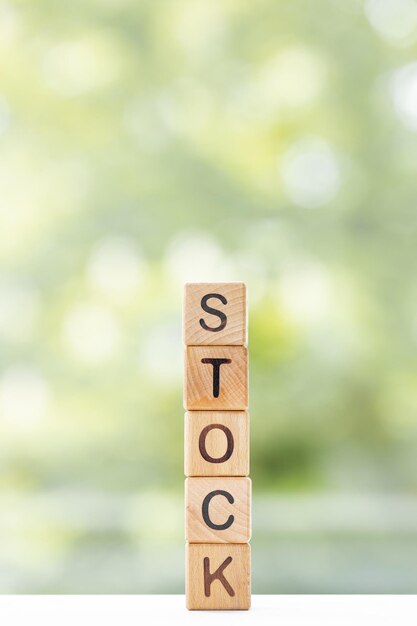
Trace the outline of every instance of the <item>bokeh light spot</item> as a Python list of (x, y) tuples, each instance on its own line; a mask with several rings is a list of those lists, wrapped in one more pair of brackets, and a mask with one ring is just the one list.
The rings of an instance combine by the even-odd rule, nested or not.
[(94, 246), (88, 262), (87, 275), (92, 287), (110, 298), (119, 302), (126, 303), (133, 299), (141, 285), (145, 274), (145, 263), (138, 251), (134, 241), (127, 237), (109, 237), (100, 241)]
[(167, 385), (172, 384), (178, 384), (182, 379), (182, 358), (183, 350), (181, 336), (181, 326), (179, 318), (174, 320), (175, 321), (162, 323), (150, 329), (146, 334), (141, 344), (139, 360), (139, 364), (154, 381), (158, 383)]
[(38, 424), (46, 415), (50, 404), (51, 396), (49, 385), (45, 378), (36, 370), (30, 366), (26, 365), (16, 365), (8, 368), (2, 375), (0, 381), (0, 413), (1, 419), (14, 429), (25, 431), (34, 429)]
[(392, 95), (396, 112), (399, 118), (405, 126), (413, 130), (417, 130), (417, 63), (412, 63), (395, 72), (391, 85)]
[(108, 361), (115, 354), (119, 347), (121, 339), (121, 329), (115, 316), (108, 308), (92, 303), (81, 303), (74, 306), (65, 317), (63, 328), (63, 338), (65, 346), (70, 354), (87, 364), (93, 365)]
[(318, 264), (313, 262), (306, 264), (301, 264), (290, 267), (283, 271), (278, 284), (278, 295), (280, 305), (291, 319), (302, 326), (314, 325), (327, 317), (332, 306), (332, 291), (330, 278), (325, 269)]
[(34, 328), (40, 312), (40, 296), (37, 289), (32, 286), (5, 281), (7, 282), (0, 283), (0, 336), (5, 341), (9, 341), (18, 342), (26, 340), (32, 336)]
[(218, 282), (236, 279), (233, 264), (226, 256), (218, 243), (214, 238), (207, 234), (195, 232), (196, 233), (183, 233), (172, 241), (167, 251), (165, 259), (165, 267), (167, 275), (180, 283), (187, 282), (196, 282), (211, 281)]
[(380, 36), (388, 42), (394, 45), (403, 46), (411, 44), (416, 40), (417, 34), (417, 2), (414, 0), (366, 0), (364, 7), (365, 14), (371, 25)]
[(256, 91), (256, 97), (259, 103), (260, 98), (267, 113), (275, 113), (282, 108), (297, 108), (312, 104), (320, 95), (324, 86), (325, 78), (325, 67), (323, 62), (318, 56), (302, 46), (293, 46), (280, 52), (267, 62), (261, 71)]
[(291, 146), (284, 155), (281, 165), (281, 172), (284, 190), (291, 200), (300, 207), (313, 208), (326, 204), (335, 197), (341, 184), (341, 174), (339, 164), (333, 150), (327, 143), (320, 139), (304, 139)]
[(65, 97), (78, 96), (105, 86), (113, 81), (118, 73), (117, 56), (113, 46), (109, 46), (105, 41), (95, 40), (93, 36), (88, 39), (79, 39), (60, 43), (48, 49), (43, 59), (42, 68), (42, 73), (46, 82), (51, 88)]

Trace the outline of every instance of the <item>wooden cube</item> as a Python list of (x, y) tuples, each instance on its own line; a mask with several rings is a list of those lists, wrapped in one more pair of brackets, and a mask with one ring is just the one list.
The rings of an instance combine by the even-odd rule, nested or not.
[(247, 348), (243, 346), (191, 346), (185, 348), (184, 371), (184, 409), (189, 410), (246, 410), (248, 406), (248, 357)]
[(186, 553), (186, 604), (188, 609), (195, 610), (220, 610), (237, 609), (246, 610), (250, 608), (250, 544), (187, 544)]
[(247, 476), (249, 472), (249, 416), (247, 412), (229, 412), (193, 411), (185, 413), (185, 435), (184, 466), (185, 476)]
[(186, 540), (191, 543), (244, 543), (250, 541), (251, 529), (251, 480), (247, 478), (219, 477), (201, 477), (196, 478), (187, 478), (185, 482), (185, 493), (186, 515), (185, 524)]
[(189, 345), (246, 345), (247, 340), (246, 287), (244, 283), (189, 283), (185, 285), (184, 296), (183, 331), (184, 344)]

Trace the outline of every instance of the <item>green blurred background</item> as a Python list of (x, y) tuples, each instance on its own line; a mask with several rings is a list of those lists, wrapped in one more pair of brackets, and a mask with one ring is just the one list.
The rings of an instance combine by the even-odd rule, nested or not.
[(0, 589), (1, 593), (174, 593), (183, 591), (183, 439), (181, 305), (183, 282), (244, 280), (249, 288), (250, 332), (251, 475), (253, 482), (253, 589), (254, 593), (415, 592), (417, 584), (417, 253), (417, 4), (416, 0), (74, 0), (69, 2), (21, 0), (0, 3)]

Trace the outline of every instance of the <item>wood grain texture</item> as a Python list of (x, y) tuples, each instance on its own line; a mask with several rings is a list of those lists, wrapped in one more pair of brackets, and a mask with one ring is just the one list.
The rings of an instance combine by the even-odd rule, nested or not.
[(235, 412), (190, 411), (185, 414), (185, 421), (184, 471), (186, 476), (247, 476), (249, 472), (249, 416), (247, 412)]
[(238, 282), (230, 283), (186, 283), (184, 290), (183, 336), (185, 345), (246, 345), (247, 339), (247, 316), (246, 287), (244, 283)]
[(247, 478), (219, 477), (197, 477), (185, 479), (185, 502), (186, 506), (185, 527), (186, 541), (193, 543), (245, 543), (250, 540), (251, 530), (251, 480)]
[(189, 610), (246, 610), (250, 608), (251, 599), (250, 594), (250, 544), (187, 544), (186, 551), (186, 605)]
[[(247, 348), (243, 346), (190, 346), (185, 348), (184, 369), (184, 409), (189, 410), (246, 410), (248, 406), (248, 355)], [(218, 396), (215, 397), (216, 391), (215, 387), (216, 365), (206, 361), (225, 361), (216, 368), (219, 380)]]

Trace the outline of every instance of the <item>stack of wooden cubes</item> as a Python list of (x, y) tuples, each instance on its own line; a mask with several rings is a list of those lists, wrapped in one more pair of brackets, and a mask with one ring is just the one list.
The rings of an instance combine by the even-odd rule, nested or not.
[(247, 309), (246, 288), (243, 283), (190, 283), (185, 285), (183, 324), (185, 351), (184, 396), (185, 420), (185, 490), (186, 513), (185, 517), (186, 537), (186, 597), (188, 609), (248, 609), (250, 605), (250, 551), (251, 515), (251, 482), (249, 478), (248, 354), (247, 347)]

